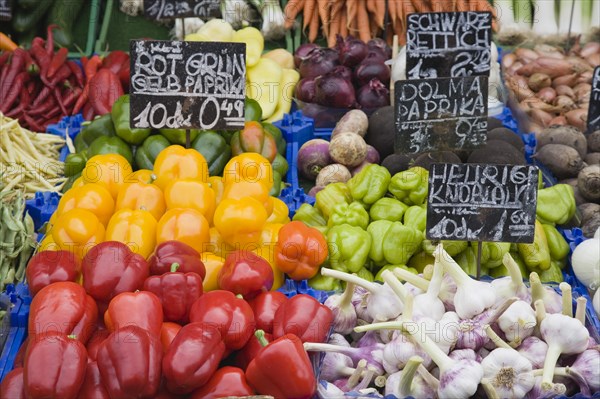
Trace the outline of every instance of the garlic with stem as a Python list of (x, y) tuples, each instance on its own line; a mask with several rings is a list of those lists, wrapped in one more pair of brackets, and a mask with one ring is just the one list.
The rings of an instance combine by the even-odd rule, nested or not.
[(600, 350), (596, 348), (594, 349), (588, 349), (581, 353), (570, 367), (571, 370), (576, 370), (587, 381), (593, 393), (600, 390)]
[[(456, 291), (456, 283), (446, 274), (444, 273), (438, 297), (442, 300), (447, 310), (454, 310), (454, 298)], [(430, 281), (423, 277), (414, 274), (402, 268), (397, 268), (392, 271), (398, 278), (418, 288), (423, 291), (427, 291), (430, 283)], [(430, 266), (433, 270), (433, 265), (428, 265), (426, 269)]]
[(455, 261), (443, 248), (442, 244), (439, 244), (434, 252), (436, 259), (441, 263), (457, 284), (457, 290), (454, 299), (454, 305), (456, 313), (463, 319), (468, 319), (480, 314), (485, 310), (493, 306), (496, 302), (496, 296), (494, 291), (489, 283), (481, 282), (473, 279), (466, 274)]
[(498, 325), (506, 337), (512, 347), (519, 346), (523, 340), (533, 334), (536, 324), (536, 315), (530, 304), (522, 300), (519, 300), (512, 304), (498, 319)]
[(524, 283), (520, 268), (508, 252), (503, 257), (502, 262), (509, 272), (509, 276), (492, 280), (491, 284), (495, 291), (498, 299), (504, 299), (517, 296), (519, 299), (530, 302), (531, 298), (531, 294), (529, 289)]
[(382, 363), (383, 350), (384, 344), (378, 344), (368, 347), (348, 347), (330, 344), (306, 342), (304, 345), (304, 349), (309, 352), (311, 351), (324, 352), (331, 352), (340, 353), (350, 357), (358, 369), (358, 364), (363, 360), (369, 365), (375, 368), (379, 375), (384, 374)]
[(536, 272), (532, 272), (529, 279), (531, 288), (532, 298), (532, 304), (541, 299), (544, 303), (545, 310), (549, 313), (560, 313), (562, 310), (562, 297), (552, 288), (543, 286), (540, 279), (538, 274)]
[(576, 307), (575, 318), (580, 321), (584, 326), (585, 324), (586, 313), (587, 299), (584, 297), (578, 297), (576, 301), (577, 305)]
[(572, 288), (568, 283), (562, 282), (559, 285), (562, 295), (562, 314), (566, 316), (573, 317), (572, 298)]
[(533, 387), (535, 383), (534, 376), (532, 372), (533, 368), (531, 363), (514, 349), (509, 347), (495, 348), (487, 357), (482, 360), (481, 364), (484, 371), (484, 378), (487, 378), (494, 387), (501, 398), (523, 398)]
[(481, 383), (482, 387), (483, 387), (488, 399), (500, 399), (500, 397), (498, 393), (492, 384), (486, 377), (482, 378)]
[(557, 396), (565, 395), (567, 389), (565, 385), (561, 383), (554, 384), (550, 390), (544, 390), (542, 387), (542, 377), (536, 377), (534, 386), (531, 391), (527, 395), (527, 399), (540, 399), (553, 398)]
[(326, 306), (331, 309), (334, 317), (333, 320), (333, 330), (338, 333), (346, 335), (352, 332), (357, 320), (357, 316), (356, 311), (351, 301), (354, 292), (355, 284), (351, 283), (347, 283), (345, 291), (341, 294), (334, 294), (328, 297), (324, 304)]
[(417, 319), (421, 316), (425, 316), (437, 321), (441, 319), (445, 312), (445, 307), (443, 303), (438, 297), (440, 292), (443, 279), (443, 267), (436, 256), (433, 268), (434, 272), (426, 292), (422, 294), (415, 296), (414, 301), (414, 312)]
[(534, 336), (530, 336), (523, 341), (521, 345), (517, 348), (518, 352), (529, 360), (535, 368), (542, 368), (546, 357), (548, 346), (544, 341)]
[(420, 356), (412, 356), (408, 361), (404, 369), (389, 376), (386, 382), (385, 395), (393, 395), (398, 398), (401, 399), (409, 397), (420, 398), (427, 398), (435, 396), (435, 391), (417, 372), (423, 360)]

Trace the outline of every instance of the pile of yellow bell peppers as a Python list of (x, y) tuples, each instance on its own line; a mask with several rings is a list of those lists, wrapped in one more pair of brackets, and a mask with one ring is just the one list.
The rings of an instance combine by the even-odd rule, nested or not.
[(263, 54), (264, 48), (264, 39), (260, 31), (253, 27), (246, 27), (235, 31), (228, 22), (221, 19), (213, 19), (204, 24), (197, 32), (186, 35), (185, 41), (213, 41), (246, 43), (246, 51), (247, 83), (246, 81), (247, 96), (259, 102), (262, 109), (262, 121), (270, 122), (281, 120), (284, 114), (290, 112), (295, 86), (301, 77), (294, 67), (293, 55), (285, 49), (276, 49)]
[(81, 176), (63, 196), (47, 226), (40, 250), (61, 249), (71, 251), (81, 258), (95, 245), (104, 241), (118, 241), (126, 244), (135, 252), (148, 259), (157, 245), (165, 241), (176, 240), (189, 245), (200, 253), (207, 270), (204, 287), (206, 291), (217, 289), (217, 275), (228, 253), (237, 249), (249, 250), (264, 258), (271, 264), (275, 277), (273, 289), (279, 288), (283, 282), (283, 273), (276, 268), (273, 254), (280, 228), (290, 221), (286, 203), (268, 195), (273, 183), (271, 162), (257, 153), (244, 153), (232, 158), (227, 164), (222, 176), (209, 176), (207, 161), (198, 151), (173, 144), (161, 152), (156, 159), (153, 170), (140, 170), (133, 172), (125, 157), (115, 154), (96, 155), (88, 160)]

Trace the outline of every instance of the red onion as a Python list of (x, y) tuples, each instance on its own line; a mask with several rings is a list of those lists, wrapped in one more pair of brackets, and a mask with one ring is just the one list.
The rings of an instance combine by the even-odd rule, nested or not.
[(349, 67), (353, 67), (359, 64), (366, 56), (368, 52), (368, 49), (366, 44), (360, 40), (351, 36), (347, 36), (345, 40), (341, 35), (337, 35), (337, 42), (336, 47), (339, 53), (339, 60), (342, 65)]
[(365, 63), (375, 61), (384, 62), (388, 60), (388, 59), (385, 54), (381, 50), (375, 49), (371, 49), (361, 63)]
[(332, 70), (332, 74), (335, 74), (341, 77), (346, 80), (351, 81), (352, 81), (352, 71), (349, 67), (341, 65), (338, 66), (337, 66)]
[(373, 79), (376, 78), (381, 82), (384, 82), (388, 83), (390, 79), (390, 68), (381, 61), (373, 60), (370, 61), (364, 60), (356, 69), (354, 72), (354, 80), (358, 86), (364, 86)]
[(380, 160), (380, 156), (378, 151), (372, 146), (371, 145), (367, 145), (367, 154), (365, 160), (365, 162), (376, 164), (379, 164)]
[(296, 68), (299, 68), (301, 61), (308, 56), (311, 51), (315, 49), (319, 48), (319, 46), (313, 43), (307, 43), (300, 45), (296, 50), (294, 54), (294, 63)]
[(295, 88), (295, 97), (299, 100), (303, 102), (312, 103), (315, 101), (315, 83), (313, 79), (303, 78), (297, 84)]
[(356, 106), (356, 95), (352, 83), (333, 73), (329, 73), (315, 78), (315, 99), (318, 104), (329, 107), (338, 108), (351, 108)]
[(386, 57), (387, 59), (391, 59), (392, 55), (392, 50), (383, 39), (379, 38), (375, 38), (373, 39), (372, 39), (367, 42), (367, 46), (369, 50), (381, 50)]
[(358, 91), (357, 96), (358, 102), (362, 108), (371, 109), (383, 107), (390, 104), (389, 94), (390, 96), (389, 90), (383, 85), (379, 79), (373, 78), (368, 84), (361, 87)]
[(302, 59), (299, 69), (301, 77), (306, 78), (315, 78), (331, 71), (339, 64), (337, 60), (337, 54), (336, 50), (319, 48), (311, 51), (306, 58)]

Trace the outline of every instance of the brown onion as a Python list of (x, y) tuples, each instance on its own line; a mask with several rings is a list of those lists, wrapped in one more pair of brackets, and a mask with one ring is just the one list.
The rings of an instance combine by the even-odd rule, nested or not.
[(510, 53), (502, 57), (502, 67), (505, 69), (509, 68), (517, 61), (517, 57), (514, 53)]
[(561, 60), (553, 58), (547, 57), (541, 57), (536, 60), (536, 64), (540, 67), (534, 71), (546, 74), (553, 78), (559, 76), (563, 76), (574, 72), (573, 68), (571, 64), (565, 60)]
[(550, 123), (553, 118), (553, 116), (547, 112), (544, 111), (539, 109), (532, 109), (530, 115), (533, 120), (540, 125), (544, 127), (548, 127)]
[(571, 98), (575, 98), (575, 93), (571, 86), (565, 85), (560, 85), (556, 87), (555, 86), (556, 94), (560, 96), (567, 96)]
[(596, 68), (594, 67), (600, 66), (600, 52), (591, 55), (585, 58), (588, 63), (593, 67)]
[(534, 49), (539, 56), (545, 56), (553, 58), (562, 59), (565, 57), (561, 50), (553, 46), (546, 44), (537, 44), (534, 48)]
[(546, 87), (539, 90), (539, 92), (535, 95), (543, 101), (547, 103), (551, 103), (556, 97), (557, 93), (553, 88), (549, 87)]
[(586, 58), (591, 55), (596, 54), (600, 54), (600, 43), (598, 42), (587, 42), (583, 47), (580, 52), (580, 55), (585, 58)]
[(576, 81), (577, 85), (579, 83), (586, 83), (590, 84), (592, 83), (593, 75), (593, 70), (589, 70), (581, 73)]
[(569, 56), (566, 60), (571, 66), (575, 72), (581, 73), (582, 72), (591, 70), (592, 68), (588, 62), (584, 59), (577, 56)]
[(506, 81), (508, 86), (513, 92), (519, 101), (535, 96), (535, 93), (529, 88), (527, 78), (519, 75), (516, 75)]
[(549, 122), (549, 126), (556, 125), (566, 125), (567, 123), (566, 117), (562, 115), (560, 115), (555, 117)]
[(522, 61), (526, 63), (529, 62), (536, 60), (539, 56), (535, 51), (530, 49), (524, 48), (517, 48), (514, 53), (517, 57)]
[(591, 84), (587, 83), (579, 83), (573, 88), (575, 95), (575, 99), (579, 101), (580, 100), (585, 98), (589, 98), (591, 90)]
[(578, 128), (584, 132), (586, 128), (588, 109), (576, 109), (570, 111), (565, 114), (565, 116), (569, 124)]
[(552, 82), (551, 78), (547, 75), (542, 73), (535, 73), (530, 76), (528, 81), (528, 85), (532, 90), (536, 92), (542, 89), (550, 86)]
[(524, 65), (522, 62), (518, 61), (516, 61), (511, 67), (507, 69), (507, 74), (511, 75), (515, 75), (520, 68)]
[(528, 77), (535, 73), (539, 70), (539, 67), (536, 62), (531, 62), (527, 64), (526, 64), (519, 68), (516, 72), (519, 76), (520, 75)]
[(546, 103), (540, 99), (536, 97), (531, 97), (526, 99), (521, 103), (526, 103), (529, 107), (531, 109), (536, 109), (543, 110), (547, 112), (557, 112), (557, 110), (555, 106)]
[(570, 74), (568, 74), (554, 78), (552, 85), (555, 88), (562, 85), (566, 85), (571, 87), (574, 86), (576, 81), (578, 77), (578, 74), (574, 73)]
[(558, 95), (553, 102), (553, 103), (556, 107), (566, 111), (573, 109), (575, 106), (575, 102), (570, 97), (562, 95)]

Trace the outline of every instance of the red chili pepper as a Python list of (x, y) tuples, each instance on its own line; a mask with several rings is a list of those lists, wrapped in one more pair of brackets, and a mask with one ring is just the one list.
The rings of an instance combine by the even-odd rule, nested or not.
[(121, 329), (125, 326), (130, 325), (135, 325), (148, 331), (154, 337), (159, 337), (163, 321), (163, 313), (160, 301), (156, 295), (150, 292), (144, 291), (136, 292), (123, 292), (114, 297), (110, 302), (107, 310), (104, 315), (104, 320), (108, 330), (112, 332)]
[(82, 90), (80, 88), (76, 87), (75, 89), (71, 90), (69, 90), (67, 94), (64, 98), (64, 104), (67, 109), (71, 109), (71, 110), (68, 115), (72, 115), (76, 114), (72, 112), (72, 107), (77, 98), (81, 95)]
[(246, 301), (237, 297), (232, 292), (221, 290), (215, 290), (204, 294), (194, 303), (190, 311), (190, 322), (203, 322), (218, 327), (228, 350), (229, 349), (237, 350), (242, 348), (253, 334), (255, 325), (254, 316), (250, 307)]
[(82, 56), (80, 59), (81, 62), (84, 69), (85, 69), (86, 66), (89, 60), (87, 56)]
[(206, 274), (206, 270), (199, 253), (193, 247), (181, 242), (172, 240), (163, 242), (156, 247), (154, 253), (149, 257), (148, 261), (151, 275), (160, 275), (169, 272), (173, 263), (179, 264), (178, 271), (184, 273), (193, 272), (199, 274), (203, 280)]
[(57, 124), (61, 118), (60, 116), (56, 116), (54, 117), (50, 117), (52, 118), (45, 120), (47, 121), (42, 122), (42, 132), (48, 131), (47, 130), (48, 126), (53, 124)]
[(67, 59), (68, 53), (68, 48), (62, 47), (54, 54), (52, 59), (48, 68), (47, 75), (48, 78), (52, 78), (57, 72), (65, 63)]
[(53, 95), (57, 102), (63, 115), (66, 116), (69, 114), (64, 104), (63, 103), (61, 92), (59, 87), (54, 87), (53, 91)]
[(129, 63), (129, 56), (126, 52), (119, 50), (114, 50), (109, 53), (102, 61), (102, 67), (108, 69), (112, 72), (116, 74), (119, 72), (125, 63)]
[(92, 106), (88, 103), (85, 104), (83, 111), (83, 119), (89, 121), (93, 119), (95, 115), (95, 112)]
[(34, 296), (44, 287), (52, 283), (60, 281), (75, 281), (79, 278), (81, 267), (80, 262), (73, 253), (65, 250), (57, 251), (51, 251), (48, 250), (39, 252), (32, 257), (27, 264), (26, 273), (27, 281), (31, 295)]
[(53, 57), (52, 56), (54, 52), (54, 45), (53, 30), (59, 28), (59, 26), (55, 24), (50, 24), (47, 28), (46, 51), (49, 57)]
[(178, 394), (186, 394), (206, 384), (212, 375), (216, 371), (225, 352), (225, 346), (223, 338), (218, 329), (213, 326), (203, 323), (192, 323), (183, 326), (169, 347), (162, 361), (163, 375), (166, 380), (168, 390)]
[(247, 383), (244, 371), (238, 368), (229, 366), (225, 366), (216, 371), (207, 383), (202, 387), (191, 394), (191, 399), (214, 399), (226, 397), (249, 396), (253, 395), (256, 393)]
[(162, 349), (158, 338), (144, 329), (134, 325), (130, 325), (113, 332), (103, 343), (98, 351), (97, 362), (102, 381), (111, 398), (154, 398), (159, 388), (161, 377), (161, 367)]
[(304, 342), (311, 342), (320, 343), (324, 342), (332, 324), (333, 318), (333, 313), (329, 308), (321, 304), (314, 298), (305, 294), (299, 294), (294, 296), (280, 306), (276, 312), (273, 322), (273, 334), (274, 338), (278, 338), (288, 334), (293, 334), (297, 336)]
[(85, 378), (87, 359), (87, 353), (83, 344), (73, 337), (54, 332), (43, 336), (30, 342), (25, 359), (24, 374), (25, 393), (28, 398), (49, 398), (76, 399), (80, 388)]
[(49, 85), (49, 81), (46, 77), (47, 70), (51, 60), (51, 55), (48, 55), (46, 51), (42, 45), (38, 43), (33, 43), (29, 51), (33, 58), (36, 62), (39, 67), (39, 76), (42, 81), (45, 85)]
[[(249, 364), (258, 354), (263, 347), (257, 338), (251, 337), (248, 341), (246, 345), (240, 350), (236, 352), (233, 361), (236, 366), (241, 368), (245, 371)], [(265, 332), (264, 336), (268, 343), (269, 342), (273, 341), (273, 335)]]
[(310, 360), (301, 340), (293, 334), (287, 334), (268, 344), (264, 339), (262, 329), (254, 333), (264, 347), (250, 363), (245, 373), (248, 383), (260, 394), (273, 396), (277, 398), (285, 398), (308, 399), (312, 398), (315, 392), (317, 383)]
[(41, 45), (42, 47), (45, 45), (45, 41), (43, 38), (39, 37), (36, 37), (32, 40), (31, 44), (34, 45)]
[(225, 262), (218, 275), (218, 280), (219, 288), (225, 290), (242, 295), (245, 299), (249, 299), (253, 298), (262, 292), (269, 291), (273, 284), (274, 276), (272, 268), (265, 259), (247, 250), (235, 250), (227, 255)]
[(100, 67), (102, 63), (102, 59), (97, 55), (93, 55), (89, 60), (84, 67), (84, 71), (87, 82), (89, 82), (95, 75)]
[(7, 71), (6, 75), (0, 84), (0, 102), (2, 102), (2, 109), (4, 109), (6, 99), (11, 93), (11, 89), (14, 85), (18, 77), (23, 73), (22, 71), (24, 67), (26, 51), (20, 48), (18, 48), (13, 51), (13, 54), (10, 66)]
[(161, 333), (160, 338), (163, 349), (163, 354), (165, 353), (177, 334), (181, 330), (182, 326), (176, 323), (172, 322), (163, 322), (161, 329)]
[(29, 92), (25, 86), (21, 90), (17, 107), (14, 108), (6, 113), (6, 116), (13, 118), (19, 118), (29, 104), (30, 100), (30, 96)]
[(31, 105), (33, 109), (37, 108), (38, 106), (42, 104), (42, 102), (48, 98), (52, 91), (52, 89), (47, 86), (44, 86), (39, 93)]
[(0, 385), (0, 398), (21, 399), (25, 398), (23, 371), (23, 367), (18, 367), (6, 374)]
[(88, 94), (90, 102), (96, 113), (102, 115), (111, 112), (112, 106), (116, 100), (124, 94), (121, 84), (117, 76), (108, 69), (100, 69), (90, 81), (90, 85)]
[(86, 371), (84, 381), (79, 392), (79, 398), (109, 399), (111, 399), (107, 391), (102, 382), (100, 372), (96, 361), (88, 361), (86, 368)]
[(77, 63), (73, 61), (67, 61), (67, 65), (70, 69), (73, 75), (74, 76), (79, 87), (84, 87), (85, 83), (85, 79), (83, 75), (83, 71)]
[(123, 87), (126, 92), (129, 92), (130, 82), (130, 64), (129, 63), (125, 64), (124, 64), (118, 74), (121, 83)]
[(86, 345), (86, 347), (88, 354), (88, 362), (97, 360), (97, 354), (99, 349), (101, 345), (104, 341), (110, 335), (110, 331), (106, 329), (98, 329), (89, 340)]
[[(81, 94), (77, 100), (73, 108), (72, 113), (75, 114), (79, 113), (87, 104), (91, 109), (91, 105), (88, 103), (89, 93), (89, 81), (84, 87), (84, 88)], [(88, 120), (90, 119), (85, 119)]]
[(40, 68), (37, 64), (32, 58), (31, 54), (29, 52), (25, 52), (24, 57), (25, 57), (25, 61), (24, 70), (31, 74), (35, 74), (39, 73)]
[(0, 54), (0, 67), (2, 67), (8, 63), (12, 53), (11, 51), (5, 51)]
[(60, 109), (58, 105), (57, 103), (56, 105), (56, 99), (52, 96), (51, 96), (44, 105), (43, 105), (36, 107), (32, 106), (28, 112), (29, 115), (33, 117), (46, 114), (55, 108)]
[(45, 131), (43, 127), (30, 116), (27, 113), (23, 114), (21, 118), (22, 118), (24, 122), (23, 126), (27, 128), (32, 131), (39, 132), (43, 132)]
[(66, 80), (70, 77), (72, 73), (70, 69), (67, 65), (63, 64), (50, 82), (50, 87), (54, 87), (58, 84)]
[(273, 321), (277, 310), (282, 304), (288, 301), (287, 296), (280, 292), (276, 291), (270, 291), (268, 292), (264, 292), (248, 302), (253, 311), (256, 323), (256, 328), (265, 331), (265, 333), (272, 333), (273, 329)]

